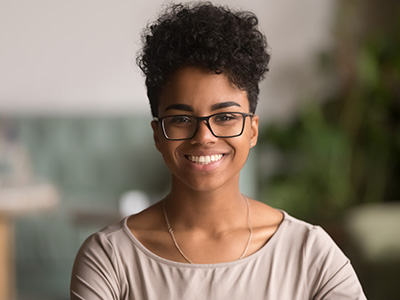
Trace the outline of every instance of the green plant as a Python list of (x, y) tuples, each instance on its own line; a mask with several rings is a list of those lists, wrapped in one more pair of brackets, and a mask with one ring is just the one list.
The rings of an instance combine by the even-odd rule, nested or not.
[(368, 202), (391, 201), (400, 200), (400, 107), (400, 3), (394, 0), (385, 1), (385, 5), (375, 0), (371, 0), (361, 3), (342, 0), (337, 15), (336, 38), (336, 47), (321, 57), (320, 64), (334, 89), (323, 101), (310, 101), (301, 109), (292, 123), (284, 125), (269, 125), (261, 130), (260, 140), (262, 153), (273, 153), (275, 164), (271, 174), (260, 174), (261, 198), (275, 206), (280, 207), (300, 217), (314, 221), (337, 218), (350, 206)]

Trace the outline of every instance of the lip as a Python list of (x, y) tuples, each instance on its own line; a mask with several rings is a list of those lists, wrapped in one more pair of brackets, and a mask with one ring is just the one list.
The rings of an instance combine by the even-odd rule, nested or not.
[(222, 159), (224, 155), (222, 154), (212, 154), (210, 155), (185, 155), (186, 158), (193, 163), (203, 165), (207, 165), (212, 163), (217, 162)]
[(185, 160), (189, 166), (197, 170), (211, 170), (217, 168), (225, 159), (228, 154), (226, 153), (218, 152), (214, 152), (212, 153), (197, 153), (185, 154), (184, 156)]

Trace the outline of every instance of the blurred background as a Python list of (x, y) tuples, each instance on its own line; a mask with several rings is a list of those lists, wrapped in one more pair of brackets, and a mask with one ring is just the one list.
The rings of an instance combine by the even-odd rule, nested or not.
[[(150, 124), (151, 119), (143, 78), (135, 64), (136, 53), (140, 46), (140, 32), (147, 22), (155, 18), (165, 1), (153, 0), (140, 3), (126, 0), (18, 1), (0, 0), (0, 300), (69, 299), (69, 279), (75, 254), (87, 236), (124, 216), (141, 210), (164, 195), (169, 187), (168, 172), (153, 145)], [(251, 0), (213, 1), (253, 11), (259, 16), (261, 29), (267, 36), (272, 56), (270, 72), (262, 83), (258, 113), (261, 119), (259, 144), (253, 149), (241, 178), (241, 188), (244, 193), (310, 222), (322, 225), (351, 259), (369, 299), (398, 299), (400, 294), (400, 132), (400, 1), (292, 0), (269, 1)]]

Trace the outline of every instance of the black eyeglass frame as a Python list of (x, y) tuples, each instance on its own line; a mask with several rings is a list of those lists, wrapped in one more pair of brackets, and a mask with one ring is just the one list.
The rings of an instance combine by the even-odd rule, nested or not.
[[(170, 115), (158, 118), (159, 117), (154, 117), (152, 121), (156, 121), (161, 124), (162, 131), (164, 136), (167, 140), (177, 141), (186, 140), (190, 140), (196, 135), (199, 128), (200, 124), (201, 121), (205, 121), (208, 128), (213, 135), (214, 136), (218, 138), (231, 138), (239, 136), (243, 134), (244, 129), (245, 125), (246, 117), (248, 117), (252, 118), (254, 115), (253, 113), (233, 112), (219, 112), (221, 113), (216, 113), (208, 116), (202, 117), (200, 117), (182, 114), (180, 115)], [(209, 119), (217, 115), (222, 115), (225, 114), (238, 114), (242, 115), (243, 119), (243, 121), (242, 128), (239, 134), (228, 136), (222, 136), (216, 135), (213, 131), (209, 122)], [(192, 136), (187, 138), (183, 138), (177, 139), (169, 138), (166, 132), (163, 119), (170, 117), (188, 117), (192, 118), (196, 120), (196, 126), (194, 132)]]

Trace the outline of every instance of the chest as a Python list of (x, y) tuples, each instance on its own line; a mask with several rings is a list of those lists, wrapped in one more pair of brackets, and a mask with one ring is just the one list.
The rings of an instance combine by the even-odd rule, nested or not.
[(135, 268), (128, 268), (124, 281), (121, 285), (122, 299), (166, 299), (184, 299), (237, 300), (250, 299), (254, 300), (268, 299), (272, 300), (281, 299), (301, 300), (308, 299), (306, 284), (302, 282), (302, 271), (291, 268), (289, 271), (285, 266), (266, 260), (253, 260), (248, 263), (242, 262), (215, 268), (189, 266), (180, 268), (158, 264), (139, 263)]

